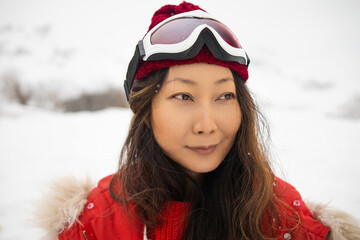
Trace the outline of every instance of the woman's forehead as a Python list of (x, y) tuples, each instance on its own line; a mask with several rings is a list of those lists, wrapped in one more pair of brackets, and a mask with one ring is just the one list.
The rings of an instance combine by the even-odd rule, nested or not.
[(221, 66), (204, 63), (194, 63), (196, 64), (181, 65), (177, 65), (170, 67), (167, 75), (165, 79), (165, 84), (177, 82), (181, 83), (186, 85), (193, 86), (201, 85), (202, 83), (220, 85), (227, 82), (233, 82), (233, 76), (231, 71), (227, 68)]

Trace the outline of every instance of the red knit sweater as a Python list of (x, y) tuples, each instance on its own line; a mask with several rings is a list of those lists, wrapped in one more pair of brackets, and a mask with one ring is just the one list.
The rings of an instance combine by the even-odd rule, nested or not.
[(186, 216), (187, 215), (183, 214), (188, 212), (191, 206), (190, 203), (177, 202), (173, 201), (172, 202), (168, 202), (164, 205), (161, 218), (163, 223), (157, 227), (155, 231), (151, 229), (147, 233), (148, 239), (154, 240), (174, 239), (181, 239), (184, 229), (186, 225)]

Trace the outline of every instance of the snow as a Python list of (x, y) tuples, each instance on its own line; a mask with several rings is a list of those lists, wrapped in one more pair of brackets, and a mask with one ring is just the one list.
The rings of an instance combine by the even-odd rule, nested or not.
[[(287, 0), (222, 2), (201, 0), (194, 2), (219, 18), (235, 32), (251, 57), (250, 78), (247, 84), (267, 117), (271, 130), (273, 161), (277, 173), (296, 187), (305, 199), (329, 204), (348, 212), (360, 220), (360, 147), (360, 14), (360, 2), (356, 0), (337, 1), (333, 0), (305, 1), (292, 2)], [(119, 1), (71, 0), (0, 0), (0, 77), (10, 73), (16, 76), (26, 87), (44, 86), (44, 90), (57, 91), (61, 98), (76, 96), (83, 92), (99, 91), (110, 86), (122, 87), (127, 65), (132, 55), (136, 43), (146, 31), (153, 12), (163, 5), (163, 1), (143, 1), (129, 2), (125, 5)], [(112, 108), (96, 112), (64, 113), (42, 109), (31, 106), (23, 107), (7, 101), (0, 95), (0, 239), (9, 240), (24, 238), (37, 240), (42, 233), (31, 225), (33, 202), (40, 197), (51, 180), (64, 175), (71, 174), (81, 177), (89, 174), (95, 181), (116, 170), (122, 144), (126, 136), (131, 116), (131, 110)]]
[(17, 239), (21, 236), (27, 236), (31, 239), (36, 239), (36, 232), (31, 223), (33, 205), (45, 190), (49, 182), (57, 177), (70, 174), (82, 177), (87, 174), (96, 180), (116, 171), (121, 147), (127, 130), (131, 115), (128, 110), (110, 109), (99, 112), (93, 113), (62, 114), (34, 110), (7, 117), (0, 119), (0, 153), (1, 165), (0, 174), (1, 178), (0, 191), (1, 195), (0, 220), (0, 225), (2, 229), (0, 233), (1, 239)]

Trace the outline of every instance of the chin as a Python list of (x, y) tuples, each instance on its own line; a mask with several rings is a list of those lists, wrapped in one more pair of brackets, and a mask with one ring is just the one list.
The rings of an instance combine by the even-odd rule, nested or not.
[(221, 163), (220, 161), (219, 163), (206, 166), (198, 166), (191, 168), (187, 169), (195, 173), (201, 174), (211, 172), (218, 168)]

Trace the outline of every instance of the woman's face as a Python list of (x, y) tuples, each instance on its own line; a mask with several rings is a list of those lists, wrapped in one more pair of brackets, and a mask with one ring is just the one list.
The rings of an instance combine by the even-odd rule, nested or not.
[(234, 79), (231, 71), (227, 68), (216, 65), (212, 65), (204, 63), (194, 63), (196, 64), (171, 66), (163, 84), (153, 99), (152, 104), (152, 109), (151, 122), (155, 138), (157, 142), (167, 156), (185, 168), (186, 171), (195, 179), (202, 173), (209, 172), (217, 168), (224, 159), (234, 143), (235, 137), (241, 123), (241, 112), (239, 104), (237, 100)]

